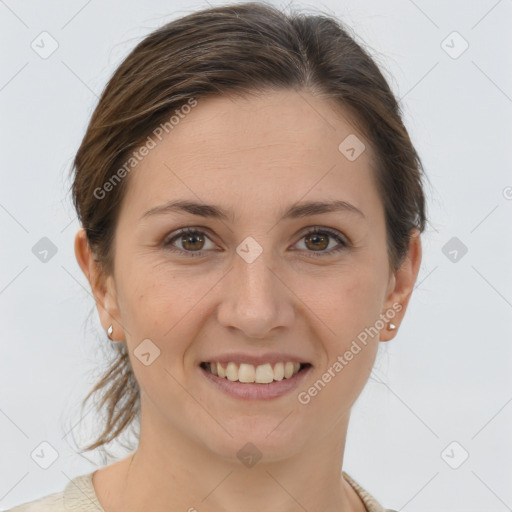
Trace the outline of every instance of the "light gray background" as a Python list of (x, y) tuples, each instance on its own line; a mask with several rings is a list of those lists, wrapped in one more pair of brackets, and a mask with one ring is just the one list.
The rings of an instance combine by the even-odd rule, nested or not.
[[(317, 5), (341, 18), (367, 43), (400, 99), (408, 128), (434, 188), (427, 188), (431, 225), (423, 236), (424, 260), (407, 315), (396, 338), (380, 350), (373, 376), (354, 407), (348, 435), (344, 469), (388, 507), (406, 511), (512, 511), (512, 352), (511, 348), (512, 278), (512, 176), (511, 169), (512, 115), (512, 1), (425, 1), (331, 0)], [(79, 405), (99, 376), (104, 355), (98, 345), (108, 343), (94, 313), (86, 324), (93, 302), (74, 257), (73, 238), (78, 226), (67, 191), (67, 174), (101, 90), (118, 64), (142, 37), (165, 22), (208, 4), (204, 2), (71, 0), (48, 2), (0, 0), (0, 30), (1, 186), (0, 190), (1, 262), (0, 287), (1, 343), (0, 399), (0, 509), (6, 508), (63, 489), (70, 479), (104, 464), (91, 453), (88, 460), (75, 454), (72, 439), (78, 433)], [(44, 60), (30, 46), (45, 30), (59, 43), (56, 51)], [(57, 460), (45, 471), (30, 456), (45, 441), (59, 453)], [(31, 251), (42, 237), (50, 238), (58, 252), (44, 264)], [(468, 248), (467, 254), (453, 262), (442, 250), (454, 236)], [(470, 457), (457, 469), (450, 468), (461, 456), (466, 449)], [(464, 40), (470, 45), (457, 59)], [(443, 453), (453, 440), (460, 444)]]

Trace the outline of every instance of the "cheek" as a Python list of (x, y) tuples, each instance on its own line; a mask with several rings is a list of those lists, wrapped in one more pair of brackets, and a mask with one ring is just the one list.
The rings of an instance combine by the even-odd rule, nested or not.
[(162, 348), (163, 333), (170, 330), (174, 324), (178, 321), (177, 317), (182, 316), (183, 302), (179, 299), (177, 292), (164, 281), (155, 279), (152, 272), (131, 270), (123, 275), (119, 275), (118, 298), (118, 303), (123, 324), (127, 331), (127, 339), (132, 350), (143, 340), (148, 338), (154, 341), (158, 347)]
[[(299, 297), (308, 297), (305, 302), (324, 322), (330, 329), (331, 338), (335, 338), (341, 342), (355, 335), (364, 328), (374, 324), (379, 315), (382, 306), (381, 301), (383, 287), (382, 276), (376, 272), (361, 266), (351, 266), (350, 270), (346, 269), (332, 271), (322, 279), (317, 278), (310, 280), (303, 278), (298, 282), (300, 287)], [(313, 295), (310, 290), (314, 290)]]
[(362, 279), (359, 273), (359, 277), (341, 279), (330, 284), (328, 294), (318, 294), (315, 300), (316, 304), (311, 307), (321, 320), (318, 333), (325, 354), (325, 363), (317, 371), (316, 379), (310, 383), (310, 387), (301, 390), (300, 403), (307, 404), (318, 411), (318, 415), (325, 414), (325, 408), (334, 411), (329, 420), (333, 428), (355, 402), (368, 380), (378, 351), (379, 332), (375, 325), (379, 317), (380, 305), (374, 279)]
[(308, 305), (321, 321), (318, 334), (321, 338), (327, 362), (321, 372), (329, 370), (329, 374), (325, 376), (326, 380), (334, 382), (328, 386), (332, 389), (337, 389), (336, 394), (347, 394), (347, 398), (350, 402), (350, 396), (364, 386), (373, 365), (378, 348), (379, 336), (381, 306), (381, 285), (379, 276), (374, 273), (355, 270), (350, 273), (340, 273), (337, 278), (329, 278), (329, 286), (323, 287), (314, 295)]
[(213, 287), (218, 277), (212, 276), (194, 277), (191, 273), (181, 269), (170, 269), (164, 265), (150, 266), (139, 271), (133, 269), (119, 278), (122, 283), (119, 303), (123, 325), (127, 328), (130, 347), (133, 351), (142, 340), (149, 338), (159, 347), (163, 361), (173, 366), (182, 361), (184, 352), (200, 327), (200, 313), (203, 300), (207, 302), (206, 291)]

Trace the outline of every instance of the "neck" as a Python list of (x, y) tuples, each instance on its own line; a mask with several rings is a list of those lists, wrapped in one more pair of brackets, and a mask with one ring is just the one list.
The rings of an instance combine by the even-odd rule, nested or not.
[[(164, 425), (154, 421), (144, 422), (142, 414), (139, 446), (134, 453), (121, 461), (98, 472), (110, 470), (110, 478), (96, 479), (97, 494), (104, 509), (110, 512), (134, 512), (144, 510), (155, 512), (185, 511), (192, 512), (236, 511), (253, 512), (268, 510), (275, 512), (364, 512), (365, 508), (361, 500), (341, 474), (348, 417), (337, 423), (323, 439), (314, 439), (314, 443), (299, 447), (290, 445), (290, 455), (286, 457), (272, 458), (270, 444), (261, 450), (262, 458), (252, 466), (249, 457), (244, 465), (237, 456), (238, 449), (234, 449), (234, 456), (228, 457), (215, 453), (196, 439), (192, 439), (176, 430), (170, 433), (168, 424)], [(241, 448), (248, 443), (241, 441), (234, 444)], [(251, 448), (247, 448), (249, 455), (253, 454)]]

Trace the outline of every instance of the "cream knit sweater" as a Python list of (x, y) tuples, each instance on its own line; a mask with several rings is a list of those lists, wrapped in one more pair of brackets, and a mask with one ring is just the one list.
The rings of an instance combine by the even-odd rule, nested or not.
[[(51, 494), (43, 497), (17, 506), (4, 512), (105, 512), (98, 500), (92, 482), (92, 478), (93, 472), (72, 478), (63, 491)], [(347, 473), (343, 472), (343, 476), (354, 489), (365, 505), (367, 512), (396, 512), (392, 510), (384, 508), (367, 492), (354, 480), (350, 477)]]

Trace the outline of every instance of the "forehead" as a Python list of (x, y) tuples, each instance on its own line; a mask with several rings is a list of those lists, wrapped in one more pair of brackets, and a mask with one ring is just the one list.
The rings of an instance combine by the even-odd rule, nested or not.
[[(250, 210), (254, 207), (298, 201), (307, 194), (307, 200), (326, 199), (348, 200), (360, 209), (373, 200), (378, 199), (373, 181), (373, 158), (369, 143), (351, 121), (350, 113), (335, 111), (331, 104), (306, 92), (273, 91), (256, 96), (219, 96), (196, 100), (197, 104), (174, 118), (174, 123), (160, 136), (161, 140), (153, 136), (155, 145), (130, 174), (128, 190), (125, 200), (134, 210), (150, 208), (156, 204), (178, 198), (198, 199), (217, 198), (220, 205), (225, 200)], [(365, 149), (354, 159), (349, 159), (343, 151), (343, 141), (352, 141), (351, 137), (365, 145)]]

